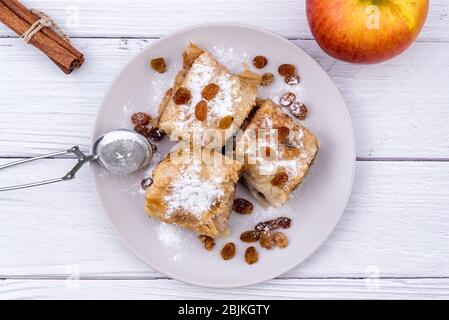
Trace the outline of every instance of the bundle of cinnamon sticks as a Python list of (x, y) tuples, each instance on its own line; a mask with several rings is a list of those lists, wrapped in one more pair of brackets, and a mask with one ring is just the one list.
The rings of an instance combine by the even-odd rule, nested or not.
[[(83, 54), (77, 50), (62, 36), (49, 27), (44, 27), (31, 38), (29, 43), (41, 50), (44, 53), (59, 67), (67, 74), (71, 73), (74, 69), (80, 67), (84, 60)], [(2, 22), (16, 33), (21, 36), (27, 32), (34, 23), (41, 19), (32, 12), (17, 0), (0, 0), (0, 22)]]

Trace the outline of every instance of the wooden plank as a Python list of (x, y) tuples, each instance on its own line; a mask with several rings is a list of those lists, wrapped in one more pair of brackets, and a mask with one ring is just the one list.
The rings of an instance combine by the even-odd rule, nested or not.
[[(149, 1), (136, 0), (130, 1), (113, 0), (106, 3), (99, 0), (27, 0), (23, 2), (31, 8), (37, 8), (44, 11), (54, 18), (71, 36), (82, 37), (159, 37), (183, 27), (196, 24), (211, 22), (233, 22), (259, 26), (293, 39), (312, 39), (305, 14), (305, 1), (287, 0), (251, 0), (247, 1), (235, 0), (217, 0), (213, 1), (199, 0), (185, 1), (181, 0)], [(445, 42), (449, 41), (449, 9), (445, 0), (432, 0), (428, 19), (419, 41), (427, 41)], [(12, 32), (0, 25), (0, 36), (13, 36)]]
[[(449, 188), (449, 162), (358, 162), (354, 189), (348, 207), (336, 230), (318, 252), (297, 268), (281, 277), (283, 278), (348, 277), (366, 277), (374, 272), (383, 277), (449, 277), (449, 217), (447, 213), (449, 202), (447, 195)], [(54, 277), (63, 279), (75, 269), (82, 277), (132, 279), (161, 277), (161, 275), (139, 261), (121, 243), (99, 208), (93, 188), (89, 170), (84, 169), (74, 181), (28, 190), (0, 193), (0, 258), (0, 278), (21, 277)], [(26, 168), (1, 171), (1, 185), (7, 185), (27, 181), (33, 181), (65, 172), (72, 164), (74, 160), (44, 160)]]
[(151, 280), (87, 280), (76, 281), (72, 279), (60, 280), (9, 280), (0, 281), (0, 299), (99, 299), (154, 299), (158, 300), (201, 299), (322, 299), (449, 299), (449, 279), (306, 279), (274, 280), (254, 286), (234, 289), (214, 289), (191, 286), (172, 280), (165, 279)]
[[(336, 61), (323, 53), (313, 41), (294, 41), (318, 60), (336, 82), (348, 104), (355, 128), (358, 156), (364, 158), (449, 158), (449, 132), (446, 127), (449, 120), (449, 98), (447, 64), (449, 56), (449, 44), (439, 43), (417, 43), (402, 56), (380, 65), (360, 66)], [(0, 156), (28, 156), (66, 148), (77, 143), (85, 150), (89, 149), (90, 137), (96, 112), (104, 93), (115, 74), (147, 44), (155, 40), (77, 39), (75, 44), (85, 52), (87, 59), (84, 67), (69, 76), (64, 75), (47, 59), (22, 43), (19, 39), (0, 39), (0, 90), (2, 94), (0, 105), (0, 117), (3, 121), (0, 127)]]

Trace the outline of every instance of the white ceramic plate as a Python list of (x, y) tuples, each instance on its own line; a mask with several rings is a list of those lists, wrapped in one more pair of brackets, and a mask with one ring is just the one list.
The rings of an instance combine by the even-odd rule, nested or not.
[[(220, 62), (234, 72), (242, 71), (242, 62), (251, 63), (253, 57), (260, 54), (268, 57), (269, 63), (263, 71), (275, 74), (276, 82), (260, 91), (260, 97), (271, 97), (276, 103), (285, 91), (296, 91), (300, 100), (308, 105), (310, 113), (304, 124), (320, 139), (321, 149), (311, 170), (301, 186), (294, 192), (291, 200), (282, 208), (268, 210), (256, 205), (254, 213), (248, 216), (232, 215), (230, 220), (231, 236), (225, 239), (220, 239), (212, 252), (206, 251), (195, 235), (178, 227), (167, 225), (149, 218), (144, 211), (144, 195), (139, 182), (151, 172), (152, 167), (125, 178), (117, 178), (106, 173), (100, 166), (93, 164), (92, 171), (99, 198), (108, 217), (127, 246), (146, 263), (163, 274), (189, 283), (212, 287), (234, 287), (253, 284), (274, 278), (293, 268), (310, 256), (326, 239), (335, 227), (345, 208), (351, 191), (355, 162), (355, 150), (353, 130), (349, 114), (339, 91), (324, 70), (300, 48), (281, 37), (269, 32), (248, 26), (229, 24), (208, 24), (185, 29), (165, 37), (148, 46), (126, 66), (114, 81), (106, 95), (97, 117), (93, 139), (112, 129), (131, 128), (129, 119), (132, 112), (141, 111), (157, 114), (158, 104), (163, 94), (169, 87), (181, 64), (181, 55), (187, 43), (191, 41), (212, 52)], [(248, 245), (241, 242), (238, 237), (243, 231), (253, 229), (256, 223), (279, 216), (287, 216), (293, 218), (292, 228), (286, 231), (290, 242), (288, 248), (268, 251), (257, 246), (259, 253), (259, 262), (250, 266), (244, 262), (244, 252)], [(302, 79), (300, 86), (288, 86), (277, 76), (277, 67), (283, 63), (296, 64)], [(149, 60), (156, 57), (164, 57), (168, 65), (168, 72), (160, 76), (148, 67)], [(228, 241), (233, 241), (238, 249), (234, 259), (225, 262), (220, 256), (220, 248)], [(166, 137), (159, 145), (153, 163), (157, 163), (168, 151), (172, 144)], [(255, 201), (243, 186), (239, 186), (237, 196)]]

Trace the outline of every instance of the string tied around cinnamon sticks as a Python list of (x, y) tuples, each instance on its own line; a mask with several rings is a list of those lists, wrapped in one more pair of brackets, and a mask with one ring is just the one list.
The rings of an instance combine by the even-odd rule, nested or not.
[(40, 31), (43, 27), (47, 27), (51, 28), (55, 31), (57, 31), (65, 41), (70, 42), (68, 35), (56, 24), (53, 19), (43, 12), (39, 10), (35, 9), (30, 9), (31, 13), (32, 13), (40, 19), (31, 25), (29, 29), (21, 36), (27, 44), (29, 44), (34, 35)]
[(11, 29), (28, 43), (34, 46), (40, 50), (52, 60), (64, 73), (69, 74), (75, 69), (80, 67), (84, 61), (84, 57), (82, 53), (72, 46), (67, 36), (57, 25), (51, 18), (38, 10), (30, 10), (17, 0), (0, 0), (0, 21)]

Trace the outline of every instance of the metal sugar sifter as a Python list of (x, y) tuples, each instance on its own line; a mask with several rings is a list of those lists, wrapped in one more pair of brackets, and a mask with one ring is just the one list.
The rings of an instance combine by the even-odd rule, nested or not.
[(148, 140), (139, 134), (129, 130), (123, 129), (119, 129), (108, 132), (96, 140), (92, 148), (92, 155), (86, 155), (76, 146), (64, 151), (52, 153), (27, 159), (17, 161), (0, 166), (0, 170), (21, 164), (41, 159), (50, 158), (68, 154), (72, 154), (76, 156), (78, 160), (75, 166), (66, 174), (62, 177), (43, 181), (13, 186), (7, 187), (0, 187), (0, 192), (32, 187), (70, 180), (74, 179), (77, 172), (87, 163), (92, 161), (96, 161), (108, 171), (112, 174), (120, 176), (128, 175), (148, 165), (152, 158), (153, 154), (151, 145)]

